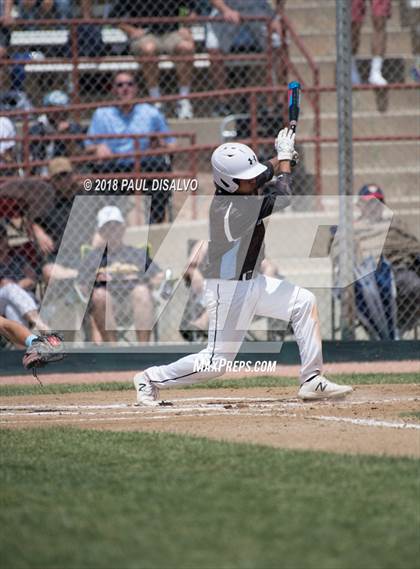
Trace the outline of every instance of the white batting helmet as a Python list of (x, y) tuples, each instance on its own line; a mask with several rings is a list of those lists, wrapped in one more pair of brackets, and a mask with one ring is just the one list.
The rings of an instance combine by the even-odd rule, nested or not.
[(224, 190), (233, 193), (237, 190), (239, 186), (236, 180), (247, 180), (255, 178), (268, 168), (259, 162), (253, 150), (249, 147), (240, 143), (224, 143), (214, 150), (212, 155), (211, 162), (213, 170), (213, 178), (215, 183)]

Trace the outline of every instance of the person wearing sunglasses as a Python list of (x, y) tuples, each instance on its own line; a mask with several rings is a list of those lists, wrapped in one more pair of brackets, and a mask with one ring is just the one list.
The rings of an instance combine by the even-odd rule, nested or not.
[[(94, 171), (105, 173), (133, 171), (135, 164), (135, 158), (126, 155), (138, 151), (146, 151), (157, 146), (168, 149), (168, 154), (163, 154), (143, 156), (140, 162), (142, 172), (168, 172), (171, 168), (169, 153), (175, 146), (175, 139), (170, 136), (158, 137), (146, 136), (150, 133), (168, 133), (169, 129), (165, 117), (155, 106), (145, 103), (132, 103), (138, 97), (136, 81), (133, 74), (124, 71), (115, 74), (113, 84), (113, 94), (117, 104), (98, 108), (94, 113), (88, 131), (90, 137), (85, 143), (87, 151), (95, 157)], [(160, 223), (164, 219), (167, 202), (169, 198), (169, 192), (160, 190), (151, 192), (152, 196), (150, 223)], [(101, 135), (111, 135), (113, 134), (126, 134), (127, 138), (101, 138)], [(146, 135), (141, 137), (133, 137), (133, 135)]]
[[(150, 149), (152, 145), (152, 137), (145, 136), (135, 139), (133, 135), (146, 135), (150, 133), (162, 133), (169, 132), (169, 128), (163, 114), (152, 105), (143, 103), (133, 103), (133, 99), (138, 96), (136, 83), (133, 74), (126, 72), (119, 72), (114, 76), (113, 87), (113, 95), (118, 104), (98, 108), (94, 113), (88, 131), (91, 138), (85, 142), (87, 151), (102, 161), (106, 159), (107, 163), (99, 167), (99, 171), (132, 171), (134, 164), (134, 157), (119, 157), (118, 155), (136, 152), (136, 148), (142, 151)], [(155, 170), (161, 170), (158, 157), (143, 157), (142, 162), (142, 170), (150, 171), (151, 160), (156, 164)], [(175, 139), (169, 136), (159, 140), (159, 146), (165, 146), (169, 149), (175, 145)], [(127, 134), (127, 138), (101, 138), (101, 135), (111, 135), (113, 134)]]

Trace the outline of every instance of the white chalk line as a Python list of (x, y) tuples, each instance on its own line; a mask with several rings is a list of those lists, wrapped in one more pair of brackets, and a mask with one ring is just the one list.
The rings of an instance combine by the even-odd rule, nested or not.
[[(79, 419), (72, 418), (66, 419), (66, 423), (91, 422), (114, 422), (127, 420), (126, 417), (91, 417), (87, 418), (77, 418)], [(210, 415), (207, 413), (192, 413), (190, 414), (183, 414), (178, 418), (185, 419), (183, 418), (212, 417), (226, 417), (226, 413), (213, 413)], [(167, 415), (149, 415), (142, 418), (146, 421), (153, 420), (168, 420), (173, 418)], [(8, 421), (3, 423), (6, 425), (22, 425), (22, 423), (28, 423), (31, 421)], [(237, 412), (234, 416), (241, 417), (256, 417), (255, 413), (242, 413)], [(53, 422), (61, 422), (65, 417), (48, 417), (48, 423)], [(283, 417), (297, 417), (297, 414), (285, 413), (280, 416)], [(279, 415), (272, 414), (274, 415), (264, 415), (268, 417), (279, 417)]]
[[(28, 422), (32, 419), (42, 417), (48, 418), (48, 422), (101, 422), (124, 421), (134, 416), (138, 419), (148, 421), (171, 419), (175, 416), (181, 418), (229, 416), (252, 417), (260, 416), (271, 417), (297, 417), (296, 414), (288, 413), (281, 410), (293, 407), (306, 408), (303, 402), (282, 401), (275, 398), (233, 397), (214, 398), (206, 397), (176, 399), (174, 406), (154, 408), (140, 407), (134, 407), (130, 404), (80, 405), (55, 406), (47, 405), (18, 405), (4, 406), (0, 408), (3, 416), (26, 418), (23, 422)], [(361, 426), (406, 429), (420, 429), (418, 424), (370, 419), (358, 419), (346, 417), (303, 415), (302, 418), (328, 421), (343, 422)], [(405, 396), (406, 397), (359, 401), (350, 400), (311, 402), (317, 404), (347, 406), (358, 404), (378, 404), (416, 401), (420, 398)], [(247, 412), (242, 408), (228, 407), (219, 401), (224, 401), (228, 403), (243, 403), (248, 402), (252, 412)], [(110, 410), (118, 410), (118, 416), (107, 417), (101, 412)], [(175, 403), (198, 402), (197, 406), (185, 405), (179, 407)], [(7, 419), (0, 423), (12, 425), (23, 421), (11, 421)], [(201, 404), (207, 401), (215, 402), (208, 406)], [(277, 409), (277, 413), (271, 412)], [(79, 418), (73, 418), (76, 414)]]
[(313, 416), (309, 418), (323, 421), (327, 421), (342, 422), (349, 423), (362, 426), (367, 426), (380, 427), (402, 429), (415, 429), (420, 430), (420, 424), (406, 423), (402, 422), (390, 421), (385, 421), (373, 419), (362, 419), (342, 417), (324, 416)]
[[(312, 416), (303, 417), (306, 419), (312, 419), (322, 421), (344, 422), (359, 426), (376, 427), (407, 430), (410, 429), (420, 430), (420, 425), (415, 424), (391, 421), (385, 421), (370, 419), (357, 419), (345, 417), (317, 416)], [(110, 417), (91, 417), (75, 418), (66, 416), (54, 417), (48, 416), (48, 422), (62, 422), (65, 418), (67, 423), (74, 423), (115, 422), (128, 420), (126, 416)], [(202, 413), (187, 413), (180, 415), (181, 419), (203, 417), (226, 417), (226, 413), (215, 412), (210, 414)], [(274, 414), (265, 414), (264, 417), (279, 418), (295, 418), (301, 416), (291, 413), (283, 413), (282, 415)], [(168, 415), (149, 415), (142, 418), (145, 420), (167, 420), (173, 418)], [(239, 412), (233, 413), (239, 417), (256, 417), (256, 413)], [(17, 425), (22, 424), (22, 421), (8, 421), (7, 425)]]
[[(297, 399), (293, 400), (288, 399), (282, 400), (278, 398), (232, 397), (213, 397), (179, 398), (173, 400), (173, 406), (159, 407), (160, 410), (169, 414), (202, 409), (204, 405), (190, 406), (180, 406), (176, 404), (187, 402), (204, 402), (209, 401), (214, 402), (204, 408), (210, 410), (226, 406), (221, 401), (228, 403), (246, 403), (255, 404), (259, 407), (277, 407), (282, 408), (297, 407), (303, 409), (309, 405), (344, 407), (358, 405), (399, 403), (420, 401), (420, 397), (405, 396), (381, 399), (344, 399), (313, 401), (303, 402)], [(7, 405), (0, 406), (0, 415), (24, 415), (24, 410), (33, 415), (41, 415), (61, 413), (74, 413), (78, 414), (91, 411), (132, 409), (133, 405), (129, 403), (119, 404), (95, 404), (56, 405), (44, 404)], [(156, 408), (136, 407), (138, 413), (157, 409)]]

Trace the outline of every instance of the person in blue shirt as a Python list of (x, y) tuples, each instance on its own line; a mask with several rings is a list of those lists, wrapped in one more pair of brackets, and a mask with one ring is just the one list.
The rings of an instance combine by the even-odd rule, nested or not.
[[(94, 113), (87, 133), (92, 137), (85, 142), (87, 152), (93, 155), (98, 160), (93, 167), (93, 171), (102, 173), (119, 172), (132, 172), (135, 164), (135, 157), (119, 156), (121, 154), (147, 150), (157, 146), (164, 147), (168, 150), (168, 154), (153, 155), (141, 157), (140, 164), (142, 172), (168, 172), (171, 168), (169, 153), (175, 146), (175, 139), (171, 137), (160, 137), (146, 136), (135, 139), (129, 135), (170, 132), (164, 116), (155, 106), (148, 104), (132, 104), (132, 100), (137, 97), (137, 87), (134, 75), (128, 72), (119, 72), (114, 76), (113, 91), (116, 99), (120, 101), (122, 105), (98, 108)], [(160, 223), (164, 221), (166, 208), (169, 198), (169, 192), (161, 190), (150, 191), (152, 199), (150, 213), (150, 223)], [(127, 138), (101, 138), (101, 135), (110, 135), (112, 134), (127, 134)]]
[[(135, 158), (118, 157), (119, 154), (134, 152), (138, 150), (148, 150), (155, 144), (156, 138), (146, 136), (137, 139), (138, 145), (130, 135), (147, 134), (153, 132), (170, 132), (163, 113), (150, 104), (133, 104), (127, 101), (137, 98), (137, 86), (133, 74), (126, 72), (119, 72), (114, 76), (113, 87), (113, 94), (122, 104), (118, 106), (100, 107), (94, 113), (88, 131), (92, 138), (85, 142), (87, 151), (102, 160), (107, 159), (100, 171), (114, 172), (131, 171), (134, 166)], [(146, 171), (169, 171), (169, 159), (164, 155), (143, 157), (141, 161), (141, 170)], [(159, 146), (166, 146), (169, 150), (175, 146), (175, 138), (169, 137), (158, 139)], [(109, 135), (112, 134), (128, 134), (127, 138), (109, 139), (101, 139), (100, 135)]]

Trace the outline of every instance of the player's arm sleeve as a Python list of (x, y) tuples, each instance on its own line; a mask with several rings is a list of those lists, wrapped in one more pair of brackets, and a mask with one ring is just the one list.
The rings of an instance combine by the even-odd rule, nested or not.
[(291, 180), (291, 174), (287, 173), (283, 173), (278, 176), (276, 180), (269, 183), (264, 189), (264, 197), (262, 206), (260, 211), (259, 220), (266, 217), (289, 206), (291, 202), (292, 189)]

